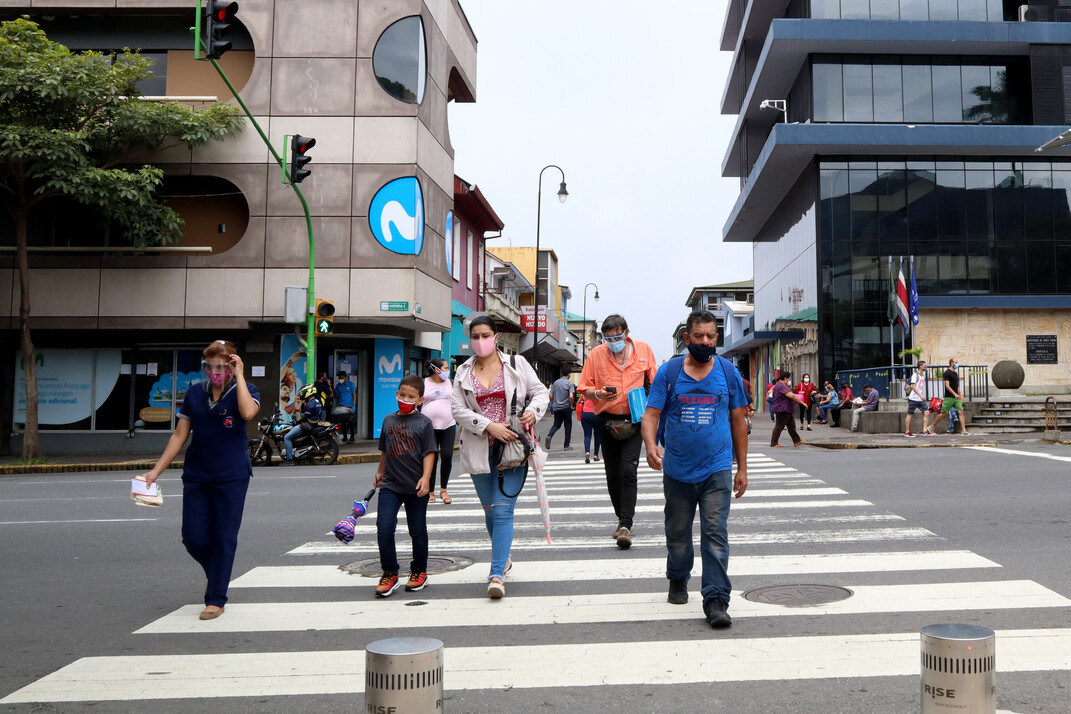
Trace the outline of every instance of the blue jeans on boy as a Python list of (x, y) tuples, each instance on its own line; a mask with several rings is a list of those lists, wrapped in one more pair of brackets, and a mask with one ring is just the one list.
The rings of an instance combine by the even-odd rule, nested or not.
[[(499, 487), (498, 474), (496, 469), (490, 473), (482, 474), (472, 474), (472, 481), (484, 510), (485, 524), (492, 542), (491, 564), (488, 579), (493, 577), (504, 578), (505, 565), (510, 555), (514, 530), (514, 513), (517, 496), (509, 497), (503, 494)], [(524, 465), (503, 472), (503, 489), (510, 494), (518, 493), (524, 481), (526, 467)]]
[(702, 594), (704, 605), (711, 600), (720, 600), (729, 603), (731, 584), (727, 572), (729, 549), (727, 537), (727, 522), (732, 491), (732, 472), (728, 470), (714, 473), (701, 483), (686, 483), (667, 476), (662, 477), (666, 501), (665, 510), (665, 527), (668, 552), (666, 577), (670, 580), (689, 580), (694, 561), (692, 527), (697, 505), (700, 515), (702, 578)]
[(397, 515), (403, 504), (406, 512), (408, 530), (413, 544), (413, 559), (410, 565), (410, 573), (426, 572), (428, 559), (429, 541), (426, 516), (427, 512), (428, 496), (417, 497), (416, 493), (401, 494), (386, 488), (380, 488), (376, 525), (378, 543), (382, 569), (384, 573), (399, 574), (399, 566), (395, 541), (395, 533), (397, 525)]

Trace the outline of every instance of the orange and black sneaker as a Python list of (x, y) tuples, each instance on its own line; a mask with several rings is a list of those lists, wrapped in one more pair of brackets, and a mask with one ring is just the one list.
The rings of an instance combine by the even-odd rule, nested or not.
[(427, 584), (427, 573), (422, 571), (418, 573), (416, 572), (411, 573), (408, 581), (405, 586), (405, 590), (411, 592), (422, 590)]
[(375, 592), (376, 597), (384, 598), (388, 597), (402, 585), (396, 573), (384, 573), (380, 580)]

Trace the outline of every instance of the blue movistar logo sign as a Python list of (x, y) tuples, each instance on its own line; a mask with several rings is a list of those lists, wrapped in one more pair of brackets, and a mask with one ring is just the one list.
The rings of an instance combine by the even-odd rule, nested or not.
[(369, 225), (374, 236), (383, 247), (395, 253), (406, 255), (419, 255), (422, 249), (424, 229), (424, 209), (421, 185), (415, 177), (406, 177), (394, 180), (383, 186), (373, 198), (369, 211)]
[(447, 274), (452, 274), (452, 241), (454, 216), (452, 211), (447, 211), (446, 215), (444, 236), (445, 240), (445, 253)]

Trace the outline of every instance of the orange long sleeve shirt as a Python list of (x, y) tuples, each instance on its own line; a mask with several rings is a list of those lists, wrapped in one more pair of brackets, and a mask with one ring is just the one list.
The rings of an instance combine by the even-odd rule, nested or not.
[(593, 389), (603, 389), (608, 386), (617, 387), (617, 395), (612, 399), (594, 400), (594, 411), (598, 414), (609, 414), (624, 415), (629, 413), (627, 393), (631, 389), (644, 386), (646, 374), (648, 382), (653, 383), (657, 368), (653, 352), (647, 343), (627, 338), (630, 352), (624, 364), (619, 364), (607, 344), (600, 344), (589, 352), (577, 387), (582, 390)]

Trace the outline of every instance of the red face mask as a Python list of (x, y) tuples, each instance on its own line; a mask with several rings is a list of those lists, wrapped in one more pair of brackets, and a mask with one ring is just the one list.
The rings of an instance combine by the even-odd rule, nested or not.
[(416, 403), (404, 401), (399, 399), (397, 400), (398, 408), (399, 412), (404, 415), (410, 414), (415, 411), (416, 407)]

